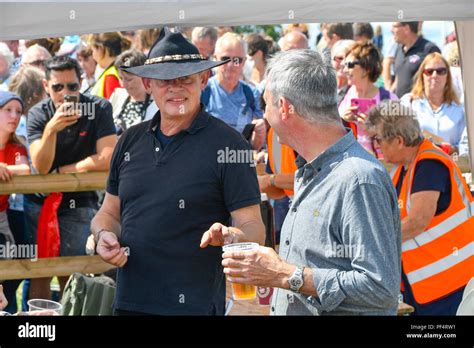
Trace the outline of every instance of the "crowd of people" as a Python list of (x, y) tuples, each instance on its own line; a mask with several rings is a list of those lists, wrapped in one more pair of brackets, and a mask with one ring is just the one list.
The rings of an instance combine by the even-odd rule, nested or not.
[[(78, 192), (0, 196), (0, 244), (36, 244), (42, 212), (55, 209), (61, 242), (57, 256), (74, 256), (97, 252), (103, 259), (119, 268), (114, 310), (119, 315), (150, 314), (224, 314), (225, 276), (231, 281), (278, 288), (272, 299), (271, 314), (350, 314), (395, 315), (400, 291), (418, 315), (455, 314), (464, 288), (473, 275), (473, 252), (467, 247), (473, 242), (474, 218), (458, 214), (472, 203), (472, 196), (450, 154), (467, 155), (468, 149), (458, 51), (454, 41), (445, 52), (423, 37), (421, 22), (395, 22), (392, 26), (393, 40), (384, 43), (380, 27), (374, 29), (370, 23), (324, 23), (311, 51), (307, 24), (289, 24), (278, 41), (262, 33), (237, 34), (232, 28), (168, 28), (94, 34), (67, 38), (0, 42), (0, 181), (7, 182), (15, 175), (109, 171), (106, 192)], [(265, 242), (260, 206), (262, 192), (273, 201), (276, 239), (280, 254), (264, 246), (252, 254), (221, 253), (220, 245), (238, 242)], [(222, 149), (252, 153), (252, 160), (266, 165), (265, 173), (257, 173), (250, 163), (220, 163), (215, 156)], [(23, 310), (27, 298), (50, 298), (50, 278), (26, 279), (23, 286)], [(20, 281), (5, 281), (0, 289), (0, 305), (17, 312), (15, 295)], [(331, 251), (339, 243), (356, 249), (356, 256), (332, 257)], [(379, 160), (397, 166), (392, 181)], [(453, 247), (463, 251), (462, 257), (452, 259)], [(68, 278), (59, 277), (62, 290)], [(385, 57), (380, 52), (385, 44), (388, 48)], [(429, 276), (419, 269), (429, 268)]]

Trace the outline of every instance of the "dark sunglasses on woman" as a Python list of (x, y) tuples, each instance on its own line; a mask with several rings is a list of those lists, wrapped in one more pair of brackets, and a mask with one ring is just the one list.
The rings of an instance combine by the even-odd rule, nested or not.
[(356, 61), (358, 60), (354, 61), (350, 61), (343, 63), (343, 65), (349, 67), (347, 68), (352, 69), (356, 66), (354, 65), (360, 65), (360, 61)]
[(56, 83), (58, 84), (53, 84), (51, 87), (54, 92), (58, 92), (62, 91), (65, 87), (66, 86), (69, 91), (74, 92), (78, 91), (80, 87), (80, 84), (78, 83), (66, 83), (68, 84)]
[(443, 75), (447, 74), (447, 68), (439, 68), (435, 69), (424, 69), (423, 73), (428, 76), (432, 76), (435, 71), (438, 75)]

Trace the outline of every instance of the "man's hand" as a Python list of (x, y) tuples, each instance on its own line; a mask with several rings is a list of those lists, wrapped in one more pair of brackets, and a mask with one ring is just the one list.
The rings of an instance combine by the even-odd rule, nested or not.
[(118, 267), (122, 267), (127, 263), (128, 257), (125, 253), (125, 248), (120, 247), (117, 236), (114, 233), (106, 231), (101, 232), (99, 242), (98, 240), (96, 251), (98, 255), (100, 255), (103, 260), (108, 263)]
[(4, 294), (3, 289), (3, 285), (0, 284), (0, 310), (2, 310), (6, 308), (8, 304), (8, 302)]
[(215, 246), (222, 246), (225, 244), (229, 244), (233, 242), (234, 236), (232, 232), (229, 227), (225, 226), (220, 223), (214, 223), (203, 235), (201, 240), (200, 247), (203, 248), (207, 247), (208, 245)]
[(67, 127), (71, 125), (76, 123), (81, 116), (80, 110), (74, 108), (74, 103), (71, 102), (67, 102), (60, 105), (51, 119), (47, 124), (46, 127), (49, 131), (53, 133), (57, 133), (63, 130)]
[(9, 182), (12, 178), (13, 177), (12, 173), (8, 170), (7, 165), (6, 163), (0, 163), (0, 181)]
[(249, 251), (242, 251), (224, 252), (222, 264), (224, 268), (224, 272), (230, 282), (255, 285), (256, 286), (285, 288), (287, 284), (287, 280), (293, 272), (295, 267), (283, 261), (273, 249), (260, 246), (257, 250)]
[(266, 127), (265, 122), (263, 119), (253, 120), (252, 123), (256, 125), (252, 133), (251, 141), (252, 147), (253, 149), (258, 150), (262, 147), (265, 142), (266, 132)]

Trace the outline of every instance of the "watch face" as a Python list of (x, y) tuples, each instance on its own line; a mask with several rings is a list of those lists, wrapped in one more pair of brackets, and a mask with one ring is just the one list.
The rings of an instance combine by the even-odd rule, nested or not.
[(297, 287), (301, 285), (302, 283), (302, 281), (300, 279), (296, 278), (291, 280), (291, 284), (293, 287)]

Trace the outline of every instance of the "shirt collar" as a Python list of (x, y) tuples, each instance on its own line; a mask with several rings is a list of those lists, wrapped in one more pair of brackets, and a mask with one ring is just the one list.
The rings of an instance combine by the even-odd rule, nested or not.
[(423, 39), (423, 38), (420, 34), (416, 40), (414, 44), (407, 50), (406, 55), (408, 55), (410, 51), (414, 50), (418, 50), (419, 47), (421, 47)]
[[(308, 163), (306, 160), (299, 155), (296, 160), (296, 164), (299, 170), (303, 167), (310, 169), (313, 172), (322, 170), (322, 168), (333, 164), (334, 163), (339, 161), (338, 157), (351, 146), (357, 141), (349, 128), (346, 128), (347, 134), (342, 137), (334, 144), (320, 154), (314, 159)], [(303, 175), (300, 172), (299, 175)]]
[[(186, 133), (193, 134), (197, 133), (200, 129), (204, 128), (209, 123), (210, 115), (204, 111), (204, 106), (201, 102), (201, 108), (197, 115), (194, 119), (189, 127), (182, 132), (188, 132)], [(150, 123), (148, 128), (148, 132), (154, 133), (156, 131), (156, 127), (160, 124), (161, 118), (160, 110), (158, 110), (152, 119)]]

